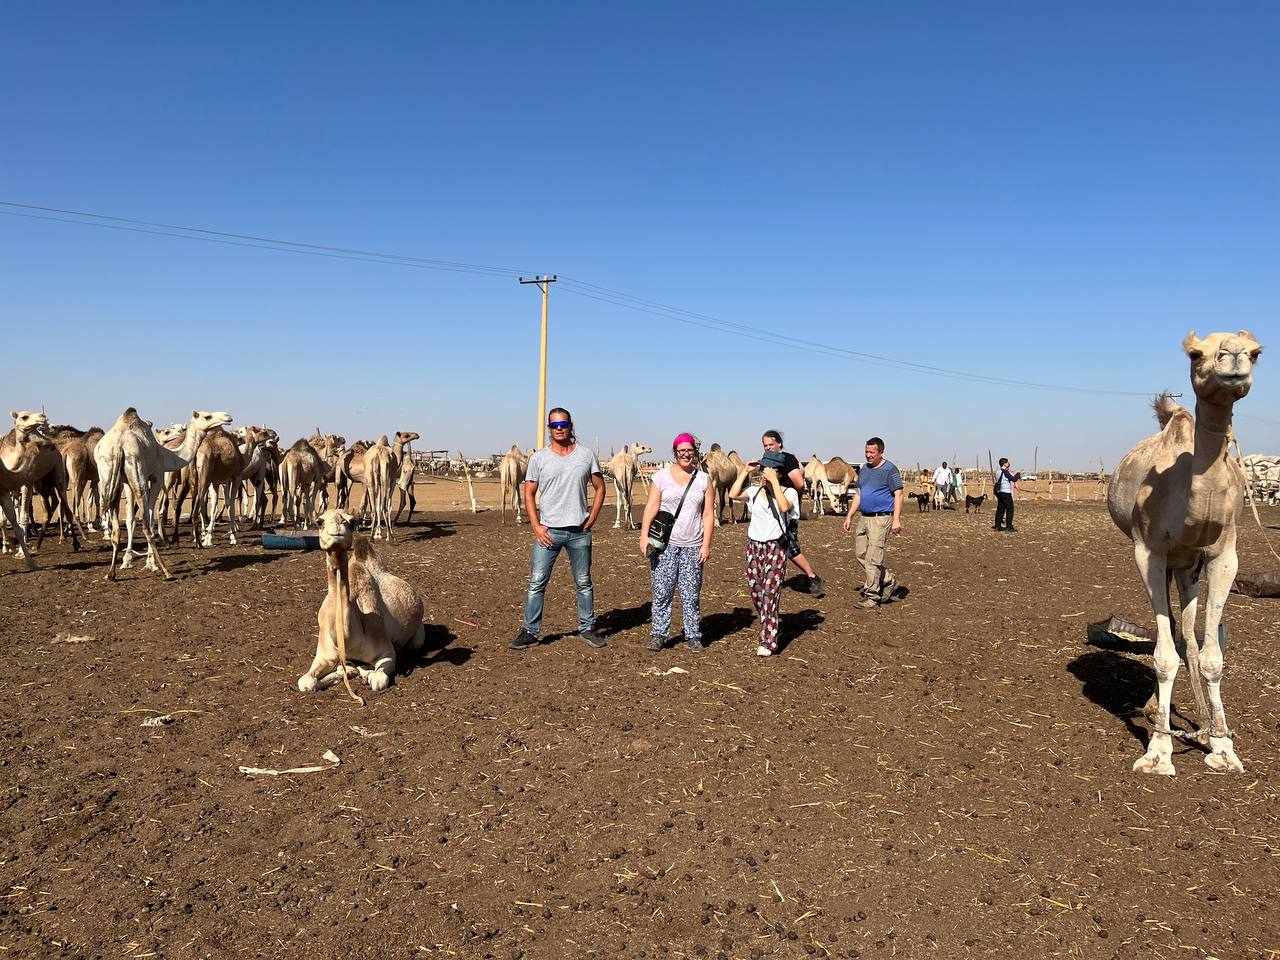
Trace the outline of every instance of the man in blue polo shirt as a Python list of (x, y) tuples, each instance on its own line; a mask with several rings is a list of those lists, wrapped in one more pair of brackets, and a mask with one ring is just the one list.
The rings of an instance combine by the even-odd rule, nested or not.
[(874, 608), (889, 600), (898, 586), (897, 579), (885, 568), (885, 555), (890, 534), (901, 534), (901, 509), (903, 497), (903, 483), (898, 467), (883, 458), (884, 442), (880, 437), (871, 437), (866, 443), (864, 451), (866, 463), (859, 473), (844, 525), (844, 531), (850, 532), (854, 513), (862, 509), (855, 533), (855, 554), (865, 571), (862, 600), (854, 606), (864, 609)]

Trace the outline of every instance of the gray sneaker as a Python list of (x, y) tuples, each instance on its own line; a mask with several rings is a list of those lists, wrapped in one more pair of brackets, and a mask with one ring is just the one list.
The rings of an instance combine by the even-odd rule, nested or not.
[(606, 641), (592, 629), (580, 631), (580, 638), (590, 646), (594, 648), (602, 648), (606, 646)]
[(686, 640), (686, 645), (689, 651), (696, 653), (704, 653), (705, 647), (701, 640), (691, 638)]
[(666, 642), (666, 638), (662, 637), (652, 637), (646, 645), (646, 649), (650, 651), (657, 652), (664, 649)]
[(522, 629), (519, 635), (508, 643), (508, 648), (514, 650), (520, 650), (539, 644), (539, 638)]
[(820, 576), (816, 575), (809, 580), (809, 593), (816, 598), (822, 599), (825, 595), (824, 582)]

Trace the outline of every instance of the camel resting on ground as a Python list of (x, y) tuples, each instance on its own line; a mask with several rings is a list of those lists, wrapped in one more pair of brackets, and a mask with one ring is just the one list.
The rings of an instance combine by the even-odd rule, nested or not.
[[(341, 679), (354, 699), (358, 699), (348, 684), (350, 672), (358, 673), (376, 693), (392, 683), (399, 651), (420, 649), (425, 639), (423, 598), (403, 580), (387, 572), (369, 540), (356, 537), (354, 516), (339, 509), (330, 509), (320, 517), (320, 543), (326, 552), (327, 593), (318, 613), (318, 643), (312, 666), (298, 679), (298, 690), (305, 692), (326, 688)], [(348, 659), (368, 667), (347, 668)]]
[[(1108, 488), (1107, 506), (1114, 523), (1133, 540), (1135, 560), (1156, 616), (1157, 637), (1154, 661), (1158, 687), (1147, 707), (1153, 726), (1147, 752), (1134, 763), (1135, 772), (1174, 775), (1170, 713), (1172, 687), (1179, 668), (1177, 637), (1180, 626), (1201, 728), (1191, 738), (1210, 749), (1204, 763), (1218, 772), (1244, 772), (1225, 715), (1220, 686), (1225, 663), (1217, 632), (1237, 568), (1236, 529), (1246, 483), (1242, 469), (1228, 456), (1233, 406), (1251, 390), (1252, 369), (1263, 349), (1248, 332), (1215, 333), (1201, 339), (1191, 332), (1182, 344), (1191, 364), (1191, 381), (1196, 398), (1195, 417), (1162, 394), (1154, 404), (1161, 432), (1140, 442), (1118, 465)], [(1199, 643), (1195, 630), (1198, 596), (1202, 577), (1206, 585), (1204, 640)], [(1169, 579), (1177, 579), (1182, 615), (1174, 617)]]

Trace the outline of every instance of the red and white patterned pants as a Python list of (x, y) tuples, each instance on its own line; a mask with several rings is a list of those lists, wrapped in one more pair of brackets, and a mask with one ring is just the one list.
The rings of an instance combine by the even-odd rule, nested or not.
[(780, 601), (787, 560), (786, 549), (777, 541), (758, 542), (747, 538), (746, 575), (753, 603), (761, 622), (761, 644), (774, 653), (777, 649)]

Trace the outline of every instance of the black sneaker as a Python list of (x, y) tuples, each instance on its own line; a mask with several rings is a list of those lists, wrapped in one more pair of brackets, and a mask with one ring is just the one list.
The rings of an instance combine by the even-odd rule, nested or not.
[(1016, 527), (1010, 526), (1005, 528), (1005, 532), (1018, 532)]
[(593, 630), (589, 629), (580, 632), (581, 639), (590, 646), (596, 648), (602, 648), (606, 646), (606, 641)]
[(825, 594), (824, 583), (820, 576), (816, 575), (809, 579), (809, 594), (817, 598), (823, 598)]
[(514, 650), (520, 650), (539, 644), (539, 638), (522, 629), (519, 635), (508, 643), (508, 648)]
[(652, 637), (646, 645), (646, 649), (650, 651), (657, 652), (664, 649), (666, 642), (666, 638), (660, 637)]

